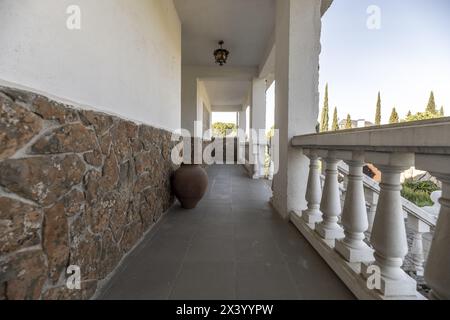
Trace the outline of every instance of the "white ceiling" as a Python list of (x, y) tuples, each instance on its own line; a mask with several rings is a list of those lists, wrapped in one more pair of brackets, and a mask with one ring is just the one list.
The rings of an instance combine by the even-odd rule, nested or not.
[(221, 106), (230, 106), (228, 107), (242, 106), (246, 99), (251, 85), (251, 81), (223, 80), (203, 80), (204, 84), (210, 100), (211, 105), (216, 107)]
[(215, 65), (213, 56), (213, 52), (218, 46), (217, 41), (222, 40), (226, 41), (224, 47), (231, 52), (227, 66), (237, 66), (258, 67), (262, 62), (273, 34), (275, 17), (275, 0), (174, 0), (178, 13), (182, 22), (182, 52), (183, 64), (192, 65), (211, 66)]

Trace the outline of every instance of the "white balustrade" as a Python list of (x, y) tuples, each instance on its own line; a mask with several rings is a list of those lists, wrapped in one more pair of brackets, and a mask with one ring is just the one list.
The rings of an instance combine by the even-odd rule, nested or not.
[(442, 182), (442, 195), (439, 201), (441, 205), (439, 216), (436, 227), (425, 270), (425, 278), (426, 282), (431, 289), (430, 298), (435, 299), (450, 299), (450, 156), (428, 156), (420, 154), (416, 156), (416, 166), (420, 169), (428, 171)]
[(364, 156), (362, 152), (344, 153), (340, 152), (344, 155), (339, 158), (343, 158), (349, 167), (349, 173), (347, 177), (347, 184), (345, 200), (342, 215), (342, 222), (344, 229), (345, 238), (336, 242), (336, 250), (349, 262), (361, 262), (373, 260), (373, 250), (364, 242), (365, 236), (364, 232), (368, 229), (368, 222), (366, 204), (364, 195), (363, 174)]
[[(402, 172), (412, 166), (414, 162), (414, 155), (397, 153), (388, 154), (376, 153), (367, 153), (367, 158), (381, 171), (382, 175), (380, 186), (380, 193), (371, 238), (371, 243), (375, 251), (374, 255), (375, 259), (374, 265), (380, 268), (381, 276), (381, 292), (386, 296), (416, 296), (416, 281), (409, 276), (401, 269), (404, 259), (408, 252), (408, 247), (405, 224), (402, 205), (400, 176)], [(362, 269), (363, 276), (368, 276), (367, 268), (370, 264), (363, 264)]]
[(413, 239), (413, 243), (411, 248), (411, 252), (413, 256), (413, 260), (414, 268), (415, 271), (418, 276), (423, 276), (424, 274), (424, 265), (423, 267), (425, 260), (424, 256), (423, 239), (423, 233), (419, 232), (414, 232)]
[(324, 154), (323, 160), (326, 162), (325, 176), (325, 180), (322, 195), (320, 210), (322, 213), (322, 222), (316, 223), (316, 231), (323, 239), (330, 240), (340, 239), (344, 237), (343, 229), (338, 223), (341, 214), (340, 191), (338, 179), (338, 171), (337, 166), (339, 161), (336, 157), (334, 151), (322, 153)]
[(422, 276), (424, 275), (424, 266), (425, 258), (423, 240), (423, 234), (431, 232), (429, 225), (425, 223), (421, 220), (414, 216), (408, 216), (408, 224), (409, 228), (413, 231), (413, 241), (411, 249), (412, 258), (414, 267), (414, 271), (415, 271), (417, 275)]
[(315, 224), (322, 221), (322, 213), (320, 210), (321, 193), (322, 194), (320, 177), (321, 175), (320, 165), (320, 161), (317, 152), (313, 150), (305, 150), (305, 154), (309, 157), (310, 161), (310, 168), (309, 172), (307, 189), (306, 198), (308, 205), (307, 210), (304, 210), (302, 214), (302, 218), (311, 228), (315, 229)]
[(425, 272), (425, 279), (428, 285), (432, 288), (430, 297), (434, 299), (450, 299), (450, 217), (450, 176), (436, 176), (442, 180), (443, 188), (442, 196), (440, 200), (441, 208), (432, 244), (428, 258), (427, 266)]
[[(369, 128), (299, 136), (292, 138), (292, 146), (307, 150), (306, 154), (310, 159), (310, 168), (306, 196), (308, 207), (302, 214), (302, 219), (292, 213), (291, 219), (298, 229), (356, 296), (363, 299), (424, 299), (417, 291), (417, 282), (402, 269), (408, 250), (406, 224), (413, 237), (411, 256), (415, 273), (420, 276), (424, 274), (426, 284), (431, 288), (430, 299), (450, 299), (450, 118), (385, 127)], [(412, 167), (426, 171), (442, 182), (439, 217), (436, 224), (436, 217), (401, 197), (401, 175), (403, 171)], [(381, 184), (363, 175), (363, 163), (371, 163), (381, 171)], [(424, 235), (434, 230), (434, 234), (428, 258), (424, 250)], [(338, 168), (347, 181), (340, 189), (338, 177)], [(325, 178), (320, 173), (320, 158), (323, 163)], [(364, 238), (366, 234), (370, 234), (370, 240)], [(346, 165), (338, 165), (341, 159)]]

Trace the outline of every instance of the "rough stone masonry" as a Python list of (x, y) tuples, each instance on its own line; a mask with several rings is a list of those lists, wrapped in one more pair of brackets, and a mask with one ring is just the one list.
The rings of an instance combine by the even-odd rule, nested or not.
[[(171, 133), (145, 125), (141, 125), (99, 112), (78, 109), (50, 100), (43, 96), (15, 89), (0, 87), (0, 299), (88, 299), (95, 293), (99, 282), (112, 272), (122, 258), (174, 202), (170, 189), (170, 177), (174, 169), (170, 157), (172, 146)], [(81, 268), (81, 290), (70, 290), (66, 288), (66, 268), (72, 264)]]

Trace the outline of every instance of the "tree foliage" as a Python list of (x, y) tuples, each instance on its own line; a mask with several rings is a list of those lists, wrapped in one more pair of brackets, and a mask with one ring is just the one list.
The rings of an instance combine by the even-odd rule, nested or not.
[(391, 114), (389, 121), (390, 125), (391, 124), (399, 123), (399, 116), (397, 112), (395, 107), (394, 107)]
[(381, 96), (380, 92), (378, 92), (378, 96), (376, 110), (375, 121), (375, 125), (381, 125)]
[(339, 130), (338, 116), (337, 113), (337, 107), (335, 107), (334, 110), (332, 123), (332, 127), (331, 129), (332, 131), (336, 131)]
[(413, 121), (417, 121), (424, 120), (433, 119), (441, 117), (438, 113), (423, 112), (419, 112), (413, 115), (412, 114), (407, 116), (405, 120), (406, 121), (408, 122)]
[(272, 126), (269, 131), (267, 131), (266, 135), (267, 139), (272, 139), (275, 135), (275, 126)]
[(352, 120), (350, 114), (348, 114), (346, 120), (345, 125), (345, 129), (352, 129), (353, 125), (352, 124)]
[(431, 91), (428, 103), (426, 108), (426, 112), (433, 114), (433, 113), (437, 113), (435, 100), (434, 96), (434, 92), (432, 91)]
[(213, 136), (218, 137), (223, 137), (235, 135), (237, 132), (237, 127), (235, 124), (231, 123), (227, 123), (217, 122), (212, 125), (213, 135)]
[(425, 111), (423, 112), (419, 112), (415, 114), (408, 113), (407, 117), (406, 117), (405, 121), (409, 122), (410, 121), (417, 121), (433, 119), (443, 117), (445, 116), (444, 107), (442, 106), (439, 111), (437, 111), (436, 106), (435, 100), (434, 93), (435, 92), (431, 91), (429, 100)]
[(329, 127), (329, 114), (328, 95), (328, 83), (326, 86), (325, 92), (324, 105), (322, 111), (320, 126), (320, 130), (321, 132), (325, 132), (328, 131)]

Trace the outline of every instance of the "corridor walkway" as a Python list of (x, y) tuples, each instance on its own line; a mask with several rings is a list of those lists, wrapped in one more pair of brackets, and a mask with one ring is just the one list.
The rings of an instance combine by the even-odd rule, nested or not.
[(177, 203), (155, 228), (148, 234), (146, 238), (127, 258), (114, 276), (104, 288), (98, 299), (355, 299), (351, 293), (296, 229), (293, 225), (284, 221), (273, 211), (268, 203), (271, 193), (269, 186), (262, 180), (257, 181), (249, 179), (242, 166), (213, 166), (208, 169), (210, 184), (208, 192), (198, 208), (185, 212)]

